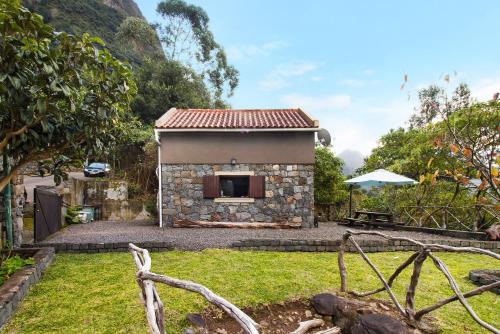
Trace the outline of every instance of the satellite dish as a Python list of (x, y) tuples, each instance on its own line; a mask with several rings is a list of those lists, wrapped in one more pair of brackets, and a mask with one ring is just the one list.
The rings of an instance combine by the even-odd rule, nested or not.
[(323, 129), (319, 129), (317, 133), (317, 137), (320, 144), (326, 147), (330, 146), (331, 142), (331, 136), (327, 129), (321, 128)]

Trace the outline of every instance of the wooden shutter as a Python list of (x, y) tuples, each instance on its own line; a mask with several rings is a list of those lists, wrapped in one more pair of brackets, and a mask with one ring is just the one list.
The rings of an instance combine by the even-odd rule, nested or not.
[(252, 198), (261, 198), (265, 197), (265, 177), (263, 176), (249, 176), (249, 192), (248, 196)]
[(204, 198), (215, 198), (220, 197), (219, 176), (209, 175), (211, 176), (204, 176), (203, 179), (203, 194)]

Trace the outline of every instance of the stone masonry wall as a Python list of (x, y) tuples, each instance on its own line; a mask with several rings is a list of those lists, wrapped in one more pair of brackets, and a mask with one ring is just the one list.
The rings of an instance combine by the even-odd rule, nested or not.
[[(279, 222), (286, 221), (302, 223), (302, 227), (312, 227), (314, 202), (313, 191), (313, 176), (314, 166), (310, 164), (238, 164), (234, 166), (227, 164), (162, 164), (162, 184), (163, 218), (164, 226), (170, 226), (174, 218), (207, 221), (259, 222)], [(217, 171), (252, 171), (257, 175), (265, 176), (265, 198), (256, 198), (254, 203), (217, 203), (212, 199), (203, 199), (203, 175), (213, 175)]]

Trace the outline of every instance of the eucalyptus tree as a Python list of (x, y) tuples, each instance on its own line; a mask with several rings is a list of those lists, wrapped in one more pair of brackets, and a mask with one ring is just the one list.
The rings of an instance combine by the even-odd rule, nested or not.
[(224, 50), (221, 45), (217, 43), (209, 27), (209, 17), (203, 8), (189, 4), (182, 0), (164, 0), (158, 4), (157, 11), (165, 21), (158, 26), (161, 41), (164, 47), (167, 58), (171, 60), (177, 60), (189, 66), (211, 86), (212, 97), (215, 103), (223, 104), (222, 99), (226, 90), (227, 96), (231, 96), (238, 84), (238, 78), (239, 74), (235, 67), (229, 64)]

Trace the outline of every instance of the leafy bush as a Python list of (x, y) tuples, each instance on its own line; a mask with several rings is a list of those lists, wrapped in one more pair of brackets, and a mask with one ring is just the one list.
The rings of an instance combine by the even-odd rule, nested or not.
[(156, 196), (149, 196), (144, 202), (144, 204), (146, 211), (154, 217), (157, 217), (158, 215), (157, 204), (156, 200)]
[(17, 255), (9, 257), (1, 262), (0, 267), (0, 286), (13, 274), (24, 266), (33, 264), (34, 262), (33, 258), (24, 259)]
[(342, 203), (348, 199), (348, 194), (347, 189), (344, 183), (344, 178), (342, 174), (343, 161), (334, 155), (330, 148), (324, 147), (315, 147), (315, 154), (314, 179), (314, 202), (320, 204), (327, 204)]
[(64, 216), (65, 222), (68, 224), (77, 224), (81, 222), (79, 218), (78, 219), (78, 214), (81, 208), (76, 206), (69, 206), (68, 208), (67, 206), (67, 211), (65, 215)]
[(143, 194), (143, 192), (142, 188), (139, 184), (131, 182), (129, 182), (127, 188), (128, 186), (128, 193), (129, 199), (137, 198), (138, 197)]

